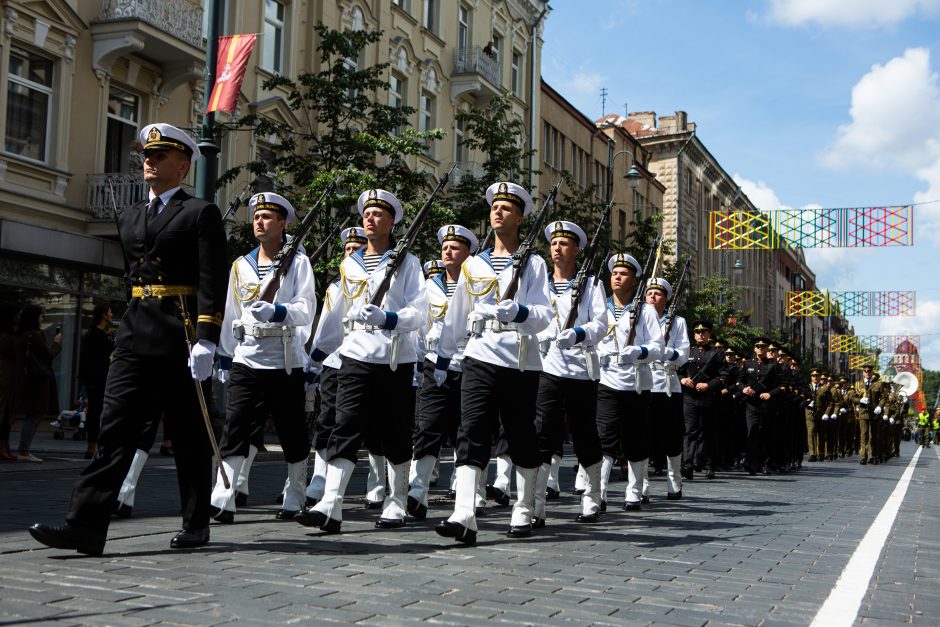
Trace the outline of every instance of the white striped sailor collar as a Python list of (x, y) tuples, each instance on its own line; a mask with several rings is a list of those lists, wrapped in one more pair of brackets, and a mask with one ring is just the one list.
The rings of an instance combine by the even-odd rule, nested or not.
[(260, 279), (259, 264), (258, 260), (260, 249), (260, 245), (255, 248), (245, 255), (243, 257), (254, 272), (256, 276)]
[(551, 291), (557, 295), (562, 295), (566, 293), (572, 289), (575, 283), (576, 279), (570, 279), (566, 285), (565, 289), (559, 292), (556, 287), (556, 283), (552, 277), (548, 277), (549, 287)]
[[(608, 306), (608, 310), (613, 313), (618, 308), (614, 305), (614, 301), (613, 296), (609, 296), (607, 302)], [(633, 307), (632, 301), (623, 307), (623, 311), (627, 312), (632, 311)]]
[[(493, 248), (488, 248), (472, 256), (478, 259), (482, 259), (490, 268), (495, 274), (495, 269), (491, 259)], [(508, 255), (505, 257), (509, 257), (510, 261), (506, 266), (506, 268), (512, 268), (512, 255)]]
[(442, 272), (435, 275), (430, 278), (430, 281), (438, 286), (443, 294), (446, 295), (447, 293), (446, 282), (445, 284), (444, 277), (446, 276), (446, 272)]
[[(363, 270), (367, 272), (364, 260), (365, 250), (366, 246), (362, 246), (351, 254), (349, 258), (358, 263)], [(387, 260), (393, 248), (389, 248), (380, 258), (375, 270), (378, 270)]]

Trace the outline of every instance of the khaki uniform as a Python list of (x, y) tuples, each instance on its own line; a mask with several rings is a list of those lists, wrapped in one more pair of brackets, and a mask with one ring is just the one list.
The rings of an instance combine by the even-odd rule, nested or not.
[(876, 413), (876, 408), (880, 406), (885, 389), (884, 385), (876, 376), (868, 380), (868, 384), (863, 380), (855, 382), (852, 388), (856, 416), (859, 426), (859, 447), (861, 458), (860, 463), (867, 464), (869, 459), (874, 463), (878, 463), (875, 451), (879, 445), (877, 440), (879, 432), (876, 425), (873, 429), (872, 421), (881, 419), (880, 412)]
[(826, 415), (828, 420), (828, 414), (831, 398), (829, 386), (821, 383), (809, 383), (809, 389), (810, 393), (807, 406), (805, 408), (805, 417), (807, 436), (807, 449), (810, 456), (809, 461), (814, 462), (825, 458), (827, 454), (826, 447), (826, 439), (824, 430), (828, 429), (828, 424), (822, 421), (822, 416)]

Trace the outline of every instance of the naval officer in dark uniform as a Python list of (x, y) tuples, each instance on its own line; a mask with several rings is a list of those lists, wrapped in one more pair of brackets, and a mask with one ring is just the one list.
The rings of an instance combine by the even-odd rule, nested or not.
[[(118, 228), (125, 259), (125, 278), (131, 289), (131, 299), (120, 326), (106, 386), (97, 453), (75, 483), (64, 526), (36, 524), (29, 529), (32, 536), (45, 545), (97, 556), (103, 552), (111, 513), (122, 482), (132, 461), (143, 428), (162, 414), (174, 433), (174, 450), (181, 502), (182, 530), (171, 540), (171, 548), (192, 548), (209, 542), (209, 499), (211, 491), (211, 449), (205, 425), (199, 410), (194, 381), (209, 378), (222, 325), (228, 270), (226, 238), (218, 206), (187, 194), (180, 187), (200, 153), (194, 141), (180, 129), (167, 124), (150, 124), (141, 131), (144, 179), (150, 188), (148, 198), (128, 208), (118, 217)], [(184, 299), (196, 336), (189, 356), (179, 297)]]

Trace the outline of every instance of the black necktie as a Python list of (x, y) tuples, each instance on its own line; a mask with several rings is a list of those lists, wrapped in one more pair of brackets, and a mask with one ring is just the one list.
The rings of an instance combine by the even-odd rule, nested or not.
[(152, 222), (156, 218), (158, 214), (158, 210), (162, 203), (160, 196), (155, 196), (150, 202), (148, 206), (147, 213), (147, 221)]

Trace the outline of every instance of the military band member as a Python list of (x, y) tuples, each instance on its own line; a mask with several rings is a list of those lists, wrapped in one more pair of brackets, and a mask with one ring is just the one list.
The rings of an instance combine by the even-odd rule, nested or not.
[(306, 424), (304, 382), (305, 348), (316, 311), (316, 293), (315, 280), (309, 260), (301, 247), (293, 258), (271, 303), (258, 298), (276, 273), (275, 258), (288, 239), (286, 229), (296, 218), (294, 207), (287, 199), (277, 193), (257, 193), (248, 202), (254, 235), (260, 245), (232, 263), (219, 352), (219, 381), (227, 384), (226, 422), (220, 444), (224, 462), (218, 473), (225, 472), (231, 482), (228, 489), (218, 477), (211, 499), (215, 519), (226, 524), (234, 521), (237, 479), (250, 452), (250, 435), (271, 416), (288, 465), (288, 474), (282, 509), (275, 515), (278, 520), (291, 520), (304, 508), (307, 459), (310, 452), (310, 440)]
[(536, 416), (541, 463), (536, 484), (534, 524), (538, 527), (544, 526), (548, 482), (552, 469), (553, 458), (560, 458), (563, 451), (564, 428), (567, 424), (578, 463), (584, 468), (585, 486), (577, 522), (592, 523), (598, 520), (600, 505), (600, 479), (602, 452), (596, 424), (597, 384), (600, 374), (600, 364), (595, 347), (607, 332), (607, 310), (603, 286), (597, 284), (594, 277), (588, 277), (577, 311), (574, 327), (564, 328), (571, 309), (577, 269), (576, 260), (578, 252), (587, 245), (587, 236), (577, 224), (566, 221), (557, 221), (545, 228), (544, 235), (550, 246), (550, 252), (554, 268), (549, 283), (554, 316), (548, 326), (538, 336), (543, 369), (539, 379)]
[[(315, 455), (314, 469), (305, 493), (307, 504), (313, 505), (323, 497), (327, 467), (327, 448), (330, 436), (335, 425), (335, 405), (338, 373), (342, 364), (340, 349), (336, 349), (323, 360), (323, 366), (319, 376), (320, 405), (314, 427), (313, 444)], [(342, 296), (342, 287), (339, 279), (329, 285), (324, 296), (323, 308), (313, 339), (313, 345), (316, 345), (329, 312)], [(343, 230), (340, 235), (340, 241), (343, 246), (343, 258), (348, 257), (369, 242), (362, 227), (350, 227)]]
[(855, 454), (858, 434), (858, 426), (855, 418), (848, 380), (844, 375), (840, 375), (835, 383), (830, 387), (833, 400), (833, 409), (829, 416), (836, 415), (839, 428), (839, 457), (849, 457)]
[(627, 254), (619, 253), (610, 257), (608, 264), (612, 294), (608, 300), (608, 330), (599, 347), (602, 368), (597, 397), (597, 425), (603, 453), (603, 465), (601, 471), (601, 496), (603, 509), (606, 509), (607, 491), (610, 471), (617, 456), (622, 451), (628, 465), (628, 482), (623, 506), (625, 510), (637, 510), (641, 508), (643, 484), (647, 477), (649, 457), (651, 453), (651, 417), (649, 412), (650, 392), (652, 381), (648, 363), (662, 358), (664, 346), (663, 334), (654, 308), (640, 304), (633, 341), (628, 343), (632, 324), (632, 312), (628, 310), (642, 269), (636, 259)]
[(306, 526), (316, 526), (331, 534), (341, 530), (343, 498), (356, 463), (359, 448), (369, 430), (379, 434), (383, 450), (388, 462), (389, 489), (376, 528), (395, 528), (404, 526), (413, 413), (413, 371), (417, 356), (412, 333), (424, 323), (427, 315), (423, 292), (424, 281), (421, 263), (409, 252), (394, 277), (380, 307), (368, 302), (383, 280), (392, 246), (391, 230), (402, 219), (402, 208), (397, 198), (387, 190), (373, 189), (360, 194), (358, 205), (368, 243), (342, 261), (340, 268), (340, 284), (343, 298), (337, 300), (327, 314), (311, 354), (310, 370), (320, 370), (324, 359), (338, 347), (342, 358), (337, 384), (335, 424), (327, 446), (328, 465), (323, 498), (315, 505), (301, 513), (296, 520)]
[[(128, 471), (143, 428), (163, 412), (174, 433), (173, 444), (182, 506), (183, 530), (172, 539), (171, 548), (189, 548), (206, 544), (209, 539), (209, 496), (211, 489), (211, 452), (205, 424), (199, 410), (193, 378), (200, 381), (210, 377), (221, 329), (227, 274), (226, 237), (218, 206), (187, 194), (180, 186), (200, 154), (195, 142), (184, 132), (168, 124), (150, 124), (141, 131), (144, 179), (149, 188), (148, 198), (128, 208), (118, 218), (118, 231), (125, 259), (125, 279), (131, 287), (131, 298), (119, 329), (107, 383), (97, 453), (76, 481), (64, 526), (32, 525), (30, 535), (45, 545), (95, 555), (103, 553), (112, 510), (122, 482)], [(196, 339), (188, 355), (180, 299), (184, 300), (195, 327)]]
[(881, 404), (884, 391), (884, 383), (879, 380), (879, 376), (875, 371), (875, 364), (866, 362), (862, 367), (862, 379), (855, 382), (852, 391), (855, 404), (855, 413), (859, 426), (860, 465), (865, 465), (870, 462), (878, 465), (879, 461), (875, 453), (878, 443), (871, 441), (873, 437), (877, 438), (876, 432), (873, 428), (872, 421), (880, 421), (883, 410)]
[(685, 428), (682, 476), (689, 481), (693, 479), (695, 470), (704, 468), (708, 479), (715, 478), (716, 453), (714, 449), (718, 433), (714, 406), (717, 393), (724, 384), (723, 348), (715, 348), (711, 342), (713, 324), (706, 320), (695, 320), (692, 324), (693, 341), (688, 360), (680, 372), (680, 382), (683, 387), (683, 408)]
[(491, 185), (485, 192), (490, 208), (490, 223), (495, 236), (494, 247), (483, 251), (465, 261), (442, 327), (433, 379), (441, 386), (447, 381), (450, 364), (466, 337), (461, 380), (461, 421), (457, 438), (455, 513), (436, 527), (436, 533), (466, 544), (475, 544), (477, 533), (475, 499), (480, 476), (490, 459), (491, 443), (497, 421), (504, 430), (512, 460), (516, 464), (517, 500), (512, 511), (509, 536), (520, 537), (531, 535), (536, 477), (540, 463), (534, 423), (539, 376), (542, 366), (535, 336), (549, 324), (552, 314), (545, 263), (536, 255), (530, 256), (521, 276), (515, 298), (500, 300), (513, 275), (512, 256), (520, 245), (520, 226), (533, 207), (529, 194), (519, 185), (504, 182)]
[(421, 385), (418, 392), (419, 404), (414, 440), (413, 462), (407, 505), (408, 514), (417, 519), (425, 519), (427, 514), (428, 496), (432, 474), (439, 460), (441, 447), (447, 442), (455, 442), (461, 414), (461, 364), (465, 342), (461, 342), (448, 367), (446, 380), (439, 386), (434, 379), (434, 371), (437, 360), (436, 351), (440, 341), (446, 313), (456, 293), (462, 266), (479, 244), (476, 237), (469, 229), (452, 223), (439, 228), (437, 235), (441, 248), (440, 264), (444, 272), (433, 273), (425, 285), (425, 297), (427, 301), (429, 318), (427, 325), (421, 329), (423, 360)]
[(665, 278), (652, 278), (646, 287), (646, 302), (654, 309), (663, 332), (665, 345), (661, 358), (650, 362), (652, 381), (650, 411), (653, 421), (653, 453), (656, 458), (664, 456), (666, 460), (667, 499), (676, 500), (682, 498), (682, 486), (681, 467), (684, 427), (682, 387), (679, 380), (678, 370), (688, 361), (690, 346), (687, 325), (683, 317), (675, 315), (667, 337), (666, 321), (666, 310), (673, 297), (672, 286)]

